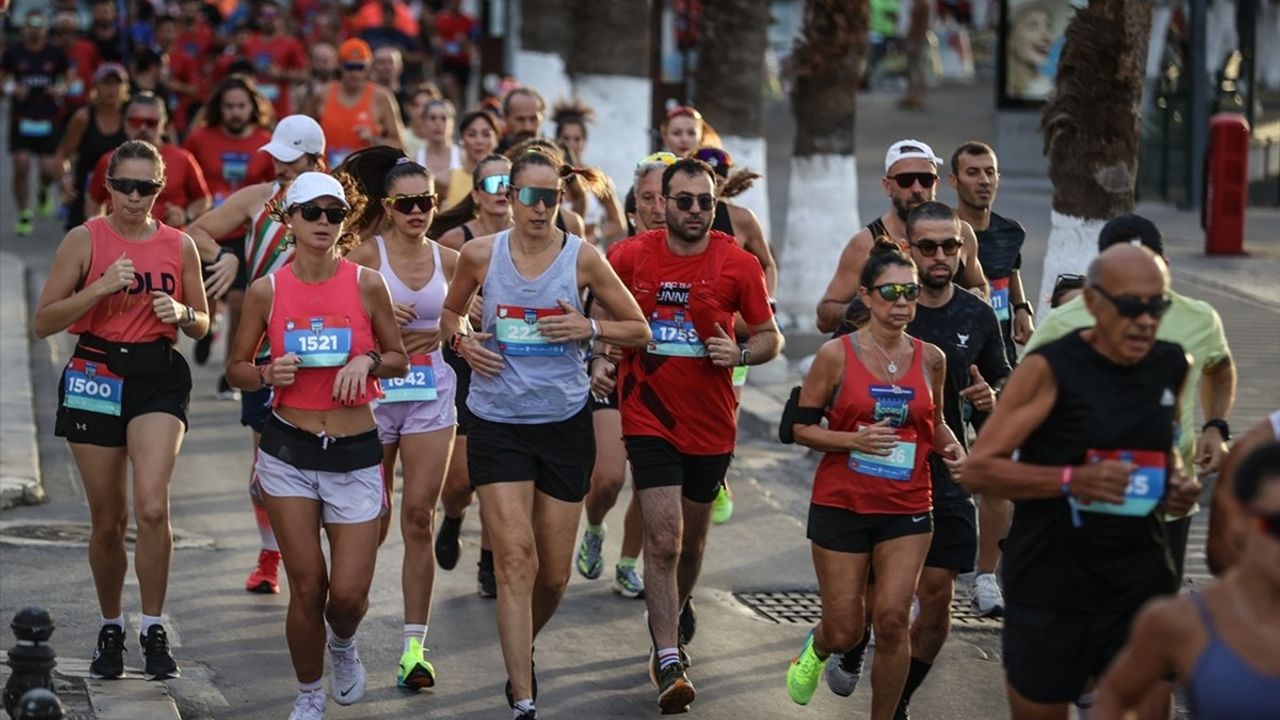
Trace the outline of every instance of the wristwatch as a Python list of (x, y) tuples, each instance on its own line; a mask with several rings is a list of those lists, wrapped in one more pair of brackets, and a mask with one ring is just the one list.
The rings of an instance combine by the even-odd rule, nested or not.
[(749, 365), (751, 356), (751, 351), (747, 348), (743, 347), (741, 351), (738, 363), (737, 362), (738, 366), (744, 366)]
[(1029, 302), (1021, 302), (1013, 305), (1013, 309), (1015, 313), (1019, 310), (1025, 310), (1030, 316), (1034, 317), (1034, 310), (1032, 306)]
[(1229, 425), (1226, 420), (1215, 418), (1207, 421), (1202, 428), (1202, 433), (1209, 428), (1214, 427), (1218, 430), (1224, 441), (1229, 441), (1231, 438)]

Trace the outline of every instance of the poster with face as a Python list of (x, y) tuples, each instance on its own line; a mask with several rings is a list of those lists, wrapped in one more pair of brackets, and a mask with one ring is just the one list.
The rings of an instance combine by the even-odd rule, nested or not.
[(999, 55), (999, 89), (1000, 105), (1006, 107), (1037, 106), (1045, 101), (1053, 87), (1066, 28), (1076, 9), (1074, 0), (1002, 0), (1002, 13)]

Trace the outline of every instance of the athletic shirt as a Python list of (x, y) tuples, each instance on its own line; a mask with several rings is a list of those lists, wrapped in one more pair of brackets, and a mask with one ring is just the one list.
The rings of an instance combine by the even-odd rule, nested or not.
[(1187, 684), (1187, 694), (1192, 718), (1227, 720), (1272, 720), (1280, 707), (1280, 677), (1264, 675), (1253, 668), (1223, 641), (1218, 632), (1202, 595), (1193, 590), (1189, 595), (1199, 614), (1209, 636), (1209, 643), (1194, 663)]
[(439, 245), (431, 241), (434, 263), (433, 274), (425, 286), (418, 290), (413, 290), (400, 280), (392, 267), (383, 236), (379, 234), (375, 236), (379, 253), (381, 273), (388, 285), (393, 303), (405, 305), (412, 304), (418, 316), (416, 320), (401, 326), (403, 330), (423, 330), (438, 329), (444, 300), (447, 290), (447, 284), (442, 270)]
[(286, 190), (277, 183), (273, 185), (272, 197), (257, 211), (253, 218), (245, 237), (245, 271), (249, 282), (266, 276), (285, 266), (292, 256), (294, 245), (285, 242), (289, 229), (274, 217), (270, 210), (282, 202)]
[[(1177, 396), (1188, 370), (1185, 352), (1176, 344), (1158, 340), (1144, 360), (1129, 366), (1116, 364), (1097, 352), (1078, 331), (1033, 350), (1047, 361), (1058, 388), (1052, 414), (1022, 444), (1019, 461), (1030, 465), (1079, 466), (1097, 455), (1128, 458), (1142, 468), (1130, 486), (1135, 492), (1145, 486), (1156, 501), (1163, 497), (1168, 455), (1174, 448), (1174, 424), (1178, 419)], [(1013, 522), (1003, 546), (1005, 593), (1009, 601), (1030, 607), (1078, 612), (1132, 612), (1153, 596), (1175, 592), (1177, 587), (1163, 524), (1156, 512), (1132, 515), (1113, 514), (1101, 503), (1089, 512), (1072, 505), (1065, 496), (1014, 502)]]
[(882, 382), (868, 371), (855, 348), (852, 334), (839, 340), (845, 352), (844, 372), (835, 400), (826, 412), (829, 430), (851, 432), (887, 418), (898, 433), (899, 442), (890, 456), (876, 456), (853, 452), (827, 452), (817, 468), (811, 500), (817, 505), (844, 509), (861, 514), (888, 514), (899, 515), (925, 513), (932, 508), (930, 469), (927, 460), (932, 448), (936, 406), (924, 370), (924, 344), (919, 340), (910, 337), (914, 355), (905, 376), (895, 385)]
[(584, 243), (577, 235), (564, 235), (565, 242), (551, 265), (538, 277), (528, 280), (517, 270), (510, 252), (510, 229), (494, 236), (491, 259), (482, 289), (485, 299), (483, 311), (483, 331), (495, 336), (484, 342), (485, 347), (504, 356), (504, 368), (495, 376), (473, 374), (466, 406), (476, 415), (488, 421), (517, 424), (542, 424), (564, 421), (580, 411), (585, 406), (589, 384), (585, 361), (588, 342), (549, 343), (536, 331), (537, 318), (563, 313), (557, 301), (563, 299), (579, 312), (584, 311), (578, 286), (577, 258)]
[(157, 221), (157, 230), (149, 239), (138, 241), (128, 240), (113, 230), (106, 216), (91, 218), (85, 225), (91, 234), (92, 252), (90, 268), (81, 285), (86, 287), (103, 275), (123, 253), (134, 263), (135, 279), (132, 285), (101, 299), (67, 330), (73, 334), (90, 333), (110, 342), (127, 343), (145, 343), (161, 338), (176, 341), (178, 326), (163, 323), (154, 315), (152, 290), (161, 290), (180, 302), (184, 299), (182, 279), (183, 236), (180, 231)]
[(728, 235), (736, 237), (734, 231), (733, 224), (729, 214), (729, 206), (723, 201), (718, 201), (715, 208), (715, 215), (710, 229), (722, 232)]
[(1026, 236), (1025, 229), (1018, 223), (991, 212), (989, 225), (986, 230), (976, 231), (978, 257), (991, 288), (991, 304), (1001, 324), (1006, 354), (1011, 365), (1016, 365), (1017, 351), (1012, 335), (1012, 312), (1009, 281), (1013, 273), (1021, 269), (1021, 252)]
[(374, 116), (373, 101), (376, 90), (374, 83), (368, 82), (359, 100), (352, 106), (344, 105), (339, 99), (340, 83), (334, 82), (330, 86), (321, 116), (321, 125), (326, 139), (328, 167), (335, 168), (351, 153), (368, 145), (356, 130), (360, 128), (368, 129), (375, 137), (382, 135), (382, 128), (378, 125)]
[(371, 375), (366, 380), (365, 396), (348, 406), (332, 397), (336, 374), (350, 359), (375, 349), (371, 320), (363, 303), (359, 286), (361, 267), (343, 258), (333, 276), (319, 283), (307, 283), (297, 278), (291, 265), (269, 275), (273, 289), (272, 305), (268, 319), (267, 336), (273, 360), (288, 352), (299, 355), (301, 362), (292, 385), (274, 387), (272, 407), (284, 406), (304, 410), (326, 410), (367, 404), (382, 395), (378, 380)]

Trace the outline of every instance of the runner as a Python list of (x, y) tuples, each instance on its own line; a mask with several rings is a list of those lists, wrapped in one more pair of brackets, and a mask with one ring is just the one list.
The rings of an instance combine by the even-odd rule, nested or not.
[[(437, 194), (445, 196), (448, 192), (453, 169), (463, 167), (463, 151), (454, 141), (454, 130), (456, 111), (452, 103), (447, 100), (435, 98), (426, 101), (420, 111), (416, 129), (421, 129), (424, 143), (420, 151), (415, 154), (417, 162), (430, 170), (436, 186)], [(426, 91), (420, 89), (415, 95), (415, 100), (426, 97)]]
[(485, 110), (476, 110), (464, 114), (458, 125), (461, 147), (463, 152), (461, 165), (451, 169), (448, 184), (449, 192), (442, 206), (447, 212), (471, 196), (473, 187), (472, 176), (477, 164), (497, 151), (501, 127), (499, 120), (491, 113)]
[[(241, 272), (247, 280), (258, 280), (283, 267), (293, 255), (293, 245), (287, 242), (287, 226), (272, 212), (282, 201), (289, 184), (303, 172), (323, 168), (324, 136), (318, 124), (306, 115), (294, 115), (281, 120), (267, 144), (259, 149), (272, 159), (277, 180), (243, 187), (188, 228), (209, 271), (207, 290), (211, 297), (219, 297), (236, 284)], [(279, 593), (278, 573), (280, 549), (252, 469), (248, 486), (261, 541), (257, 564), (246, 580), (246, 591), (262, 593)], [(252, 448), (255, 464), (272, 397), (269, 387), (240, 393), (241, 413), (240, 424), (252, 430)], [(247, 225), (248, 229), (241, 252), (217, 243), (216, 239)], [(265, 365), (269, 356), (269, 347), (258, 349), (257, 363)], [(242, 268), (238, 259), (247, 258)]]
[(527, 133), (535, 137), (541, 136), (546, 104), (540, 93), (534, 88), (527, 86), (516, 86), (507, 92), (502, 101), (502, 117), (505, 130), (502, 143), (497, 152), (504, 152), (520, 140), (511, 141), (512, 137)]
[[(581, 213), (586, 224), (586, 235), (593, 243), (606, 248), (614, 242), (628, 236), (622, 209), (617, 199), (617, 193), (610, 179), (609, 190), (601, 195), (594, 193), (584, 193), (585, 205)], [(552, 119), (555, 124), (555, 139), (577, 162), (584, 162), (588, 133), (587, 126), (594, 121), (594, 110), (580, 101), (559, 101), (554, 108)]]
[[(475, 372), (467, 404), (475, 415), (468, 448), (469, 469), (494, 546), (498, 587), (498, 626), (508, 678), (507, 698), (517, 720), (536, 719), (532, 654), (534, 639), (555, 611), (570, 577), (574, 537), (595, 451), (589, 417), (585, 343), (598, 338), (627, 348), (647, 343), (650, 334), (634, 301), (598, 253), (584, 249), (582, 238), (558, 231), (553, 224), (562, 198), (562, 178), (572, 172), (594, 187), (602, 180), (598, 171), (558, 165), (545, 152), (525, 152), (512, 164), (510, 192), (516, 223), (511, 230), (469, 242), (463, 249), (459, 267), (445, 303), (442, 327), (454, 332), (454, 345)], [(618, 320), (598, 322), (582, 316), (581, 290), (586, 289)], [(468, 332), (463, 313), (483, 285), (484, 319), (480, 332)]]
[[(343, 259), (343, 246), (353, 238), (343, 227), (353, 203), (358, 211), (365, 199), (329, 175), (308, 171), (290, 183), (276, 218), (287, 226), (294, 245), (294, 258), (286, 267), (251, 283), (226, 371), (230, 383), (246, 392), (273, 386), (272, 410), (264, 429), (254, 472), (278, 536), (290, 588), (286, 635), (300, 689), (289, 720), (321, 720), (325, 717), (324, 652), (326, 645), (332, 671), (331, 691), (337, 704), (350, 705), (363, 697), (368, 676), (357, 651), (356, 632), (366, 611), (377, 551), (380, 515), (386, 510), (380, 447), (370, 403), (382, 395), (377, 378), (403, 378), (409, 368), (387, 285), (381, 275)], [(272, 350), (269, 364), (256, 364), (256, 354), (265, 341)], [(331, 567), (327, 568), (320, 541), (321, 529), (329, 539)]]
[[(101, 157), (110, 153), (127, 140), (124, 125), (124, 107), (129, 98), (128, 73), (123, 66), (113, 63), (105, 63), (96, 70), (88, 104), (73, 114), (60, 141), (57, 152), (57, 163), (63, 170), (63, 198), (67, 208), (66, 230), (85, 222), (85, 199), (89, 176)], [(74, 166), (70, 169), (67, 164), (74, 157)]]
[(1242, 511), (1233, 497), (1233, 487), (1237, 469), (1245, 457), (1255, 449), (1266, 443), (1280, 440), (1280, 408), (1249, 429), (1237, 439), (1223, 464), (1214, 487), (1205, 552), (1208, 567), (1215, 576), (1220, 576), (1239, 561), (1242, 548), (1241, 517)]
[(21, 43), (15, 43), (5, 49), (0, 67), (0, 81), (4, 86), (4, 95), (13, 97), (10, 109), (9, 149), (13, 154), (13, 192), (18, 214), (14, 227), (15, 236), (27, 236), (33, 231), (34, 215), (31, 209), (31, 189), (29, 184), (32, 157), (37, 158), (40, 181), (36, 189), (42, 216), (51, 217), (58, 201), (51, 185), (59, 177), (57, 158), (61, 96), (65, 94), (70, 77), (70, 65), (65, 51), (49, 42), (47, 17), (34, 8), (25, 14)]
[(473, 38), (476, 32), (476, 19), (462, 12), (460, 0), (447, 0), (434, 16), (434, 29), (437, 42), (436, 53), (438, 60), (437, 70), (447, 96), (459, 104), (464, 103), (471, 73)]
[(700, 112), (691, 106), (679, 105), (670, 108), (659, 129), (665, 152), (670, 152), (680, 157), (689, 157), (700, 146), (718, 147), (720, 143), (718, 135), (704, 119)]
[(1185, 689), (1191, 717), (1231, 720), (1263, 720), (1274, 716), (1280, 705), (1280, 582), (1280, 442), (1273, 441), (1253, 450), (1242, 463), (1234, 486), (1235, 499), (1246, 515), (1242, 561), (1214, 586), (1150, 603), (1138, 614), (1128, 640), (1100, 684), (1099, 699), (1090, 716), (1104, 720), (1121, 720), (1140, 708), (1146, 690), (1172, 676)]
[[(520, 155), (533, 151), (539, 151), (549, 156), (558, 166), (568, 164), (563, 151), (554, 141), (540, 137), (530, 137), (520, 141), (507, 149), (504, 154), (514, 162)], [(586, 223), (582, 216), (571, 208), (562, 206), (553, 219), (557, 230), (585, 238), (586, 234)], [(565, 179), (565, 194), (591, 192), (584, 188), (578, 175), (571, 175)], [(609, 181), (605, 177), (600, 192), (604, 193)]]
[(372, 59), (372, 51), (363, 40), (349, 39), (343, 43), (338, 52), (341, 66), (338, 80), (330, 82), (327, 90), (316, 96), (308, 113), (319, 122), (324, 130), (328, 152), (327, 161), (330, 167), (335, 167), (354, 150), (379, 144), (387, 144), (397, 147), (401, 146), (402, 128), (396, 100), (390, 91), (369, 80), (369, 65)]
[(401, 522), (404, 550), (401, 576), (404, 599), (404, 647), (397, 674), (398, 687), (424, 689), (435, 685), (435, 668), (424, 658), (435, 572), (432, 550), (435, 512), (448, 466), (455, 434), (456, 412), (454, 405), (455, 376), (440, 352), (439, 319), (448, 284), (456, 266), (458, 254), (426, 237), (437, 201), (429, 172), (394, 148), (374, 147), (351, 154), (341, 169), (369, 191), (365, 210), (353, 220), (353, 227), (384, 227), (383, 232), (352, 251), (347, 259), (378, 271), (386, 278), (410, 366), (408, 376), (382, 382), (385, 397), (373, 408), (383, 452), (383, 478), (388, 509), (382, 520), (381, 539), (389, 530), (397, 455), (405, 471)]
[(257, 22), (257, 33), (252, 35), (246, 45), (246, 55), (254, 65), (259, 88), (274, 108), (274, 117), (283, 118), (293, 113), (292, 94), (294, 85), (307, 80), (307, 54), (301, 42), (290, 33), (287, 19), (280, 6), (275, 0), (264, 0), (256, 4)]
[[(1068, 704), (1080, 698), (1116, 655), (1140, 606), (1153, 597), (1176, 592), (1178, 586), (1165, 529), (1156, 512), (1185, 515), (1199, 494), (1200, 484), (1183, 476), (1176, 450), (1177, 401), (1190, 363), (1181, 347), (1157, 339), (1157, 330), (1169, 304), (1167, 266), (1149, 249), (1122, 244), (1105, 250), (1090, 264), (1084, 302), (1097, 324), (1027, 353), (1005, 387), (1001, 399), (974, 446), (964, 474), (967, 490), (1002, 495), (1015, 501), (1014, 517), (1003, 547), (1005, 607), (1003, 644), (1008, 694), (1012, 718), (1066, 718)], [(1159, 682), (1146, 691), (1144, 717), (1167, 717), (1171, 686)]]
[(143, 675), (149, 680), (179, 677), (179, 668), (172, 655), (162, 619), (173, 546), (169, 512), (169, 484), (186, 429), (191, 380), (186, 360), (174, 348), (178, 329), (196, 339), (208, 331), (209, 321), (197, 250), (189, 237), (153, 218), (152, 207), (165, 176), (164, 161), (156, 147), (141, 141), (128, 141), (112, 154), (108, 169), (113, 211), (73, 229), (60, 244), (41, 295), (32, 326), (41, 339), (65, 330), (80, 337), (59, 383), (56, 435), (67, 439), (89, 504), (92, 533), (89, 557), (102, 618), (96, 650), (89, 668), (93, 678), (118, 679), (124, 675), (125, 630), (122, 596), (127, 569), (128, 479), (131, 467), (133, 504), (137, 533), (134, 561), (142, 604), (140, 645), (145, 662)]
[[(849, 332), (853, 320), (866, 313), (854, 301), (861, 268), (877, 238), (884, 237), (896, 242), (906, 251), (905, 218), (912, 208), (935, 199), (938, 178), (935, 167), (942, 162), (925, 143), (908, 139), (892, 143), (885, 156), (885, 176), (881, 181), (884, 192), (891, 202), (892, 208), (857, 232), (842, 251), (837, 268), (817, 308), (817, 328), (823, 332)], [(961, 221), (961, 230), (965, 243), (961, 258), (962, 268), (958, 281), (962, 287), (980, 290), (984, 296), (990, 295), (977, 254), (977, 239), (969, 223)]]
[[(645, 523), (645, 598), (651, 645), (648, 667), (651, 681), (659, 688), (658, 705), (663, 714), (685, 712), (696, 697), (681, 651), (689, 636), (679, 633), (681, 610), (691, 596), (701, 568), (712, 503), (729, 466), (736, 438), (736, 416), (731, 379), (733, 366), (764, 363), (779, 355), (783, 341), (773, 319), (759, 264), (725, 235), (711, 230), (716, 199), (714, 171), (702, 161), (682, 158), (665, 168), (662, 176), (665, 228), (649, 231), (613, 248), (608, 260), (637, 299), (650, 324), (654, 339), (642, 350), (626, 351), (617, 371), (603, 354), (593, 358), (593, 379), (600, 380), (617, 372), (623, 435)], [(745, 317), (751, 335), (744, 349), (728, 334), (738, 311)]]
[[(913, 597), (933, 531), (929, 455), (940, 448), (952, 480), (958, 482), (965, 453), (945, 421), (943, 396), (947, 361), (942, 351), (907, 334), (906, 327), (914, 319), (919, 288), (915, 264), (892, 243), (879, 238), (862, 270), (859, 292), (870, 313), (868, 324), (853, 334), (827, 342), (819, 352), (801, 390), (793, 432), (796, 442), (826, 453), (816, 473), (808, 527), (824, 610), (821, 622), (810, 632), (787, 672), (787, 688), (794, 703), (809, 703), (829, 654), (861, 645), (869, 603), (876, 641), (871, 718), (888, 720), (897, 709), (909, 668), (912, 648), (908, 625)], [(874, 567), (877, 577), (872, 596), (867, 597), (867, 574)], [(825, 416), (829, 423), (824, 429), (819, 422)]]

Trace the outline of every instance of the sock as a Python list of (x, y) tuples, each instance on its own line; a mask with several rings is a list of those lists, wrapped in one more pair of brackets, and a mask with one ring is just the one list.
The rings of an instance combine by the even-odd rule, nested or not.
[(910, 658), (910, 665), (904, 688), (901, 697), (900, 706), (908, 704), (914, 691), (919, 688), (932, 667), (932, 663), (926, 662), (915, 657)]
[(102, 626), (113, 624), (123, 629), (124, 627), (124, 615), (122, 614), (116, 618), (107, 618), (103, 617), (101, 621)]
[(872, 635), (872, 627), (869, 623), (865, 628), (862, 640), (852, 649), (845, 653), (845, 662), (842, 664), (846, 667), (856, 667), (860, 673), (863, 663), (865, 653)]
[(335, 650), (347, 650), (352, 649), (355, 645), (355, 634), (347, 638), (340, 638), (333, 631), (331, 627), (327, 629), (328, 638), (327, 642), (329, 647)]
[(269, 516), (266, 508), (254, 503), (253, 507), (255, 518), (260, 537), (260, 541), (261, 549), (277, 552), (279, 552), (279, 547), (273, 530), (271, 526)]
[(141, 617), (141, 634), (146, 635), (152, 626), (161, 625), (163, 620), (162, 616), (152, 616), (144, 614)]
[(411, 640), (418, 639), (420, 643), (424, 644), (428, 629), (428, 624), (404, 624), (404, 650), (401, 652), (408, 652)]
[(299, 682), (298, 685), (299, 693), (323, 692), (323, 676), (322, 678), (309, 682)]
[(513, 708), (513, 719), (518, 720), (521, 715), (535, 709), (534, 702), (530, 697), (525, 699), (517, 700)]
[(620, 556), (617, 566), (624, 569), (631, 568), (635, 568), (638, 559), (634, 557)]
[(659, 664), (659, 670), (664, 669), (668, 666), (679, 662), (679, 652), (677, 647), (671, 647), (669, 648), (662, 648), (657, 651), (657, 655)]
[(480, 568), (492, 571), (494, 567), (493, 554), (491, 550), (488, 550), (481, 548), (479, 564)]
[(605, 533), (605, 524), (601, 523), (600, 525), (593, 525), (588, 522), (587, 527), (587, 532), (597, 536), (603, 536)]
[(442, 522), (442, 527), (444, 524), (455, 525), (460, 525), (463, 520), (462, 515), (456, 518), (444, 515)]

